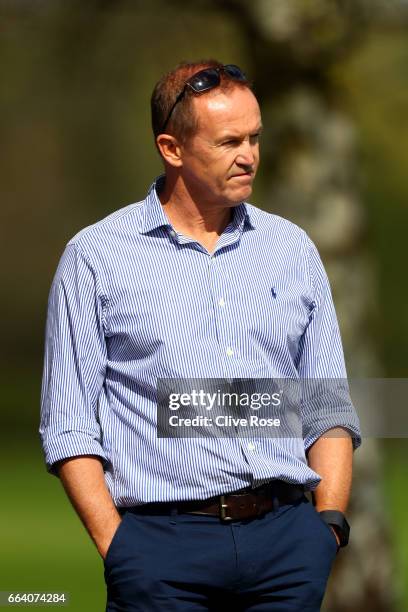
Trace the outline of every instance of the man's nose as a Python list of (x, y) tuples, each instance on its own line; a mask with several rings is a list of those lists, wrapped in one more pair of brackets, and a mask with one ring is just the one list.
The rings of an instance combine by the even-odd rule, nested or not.
[(241, 145), (238, 155), (236, 159), (236, 164), (243, 165), (252, 167), (255, 163), (256, 156), (255, 153), (255, 147), (248, 141), (244, 141)]

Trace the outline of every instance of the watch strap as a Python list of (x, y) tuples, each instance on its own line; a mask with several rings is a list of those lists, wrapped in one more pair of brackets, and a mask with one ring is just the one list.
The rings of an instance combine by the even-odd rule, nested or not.
[(326, 523), (334, 528), (339, 538), (340, 542), (340, 547), (343, 547), (347, 545), (349, 541), (350, 526), (349, 525), (344, 514), (337, 510), (325, 510), (319, 512), (320, 516)]

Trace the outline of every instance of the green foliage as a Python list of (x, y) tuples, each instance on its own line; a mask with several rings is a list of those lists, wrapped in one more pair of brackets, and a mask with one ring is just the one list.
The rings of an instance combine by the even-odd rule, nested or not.
[(391, 535), (394, 553), (395, 573), (395, 586), (399, 597), (400, 605), (398, 612), (408, 611), (408, 528), (406, 518), (407, 514), (408, 496), (406, 485), (408, 481), (408, 440), (388, 440), (385, 444), (384, 481), (384, 497), (387, 501), (386, 508), (391, 527)]
[(408, 58), (408, 41), (405, 30), (373, 32), (366, 42), (350, 60), (337, 66), (332, 74), (347, 96), (348, 105), (359, 129), (360, 143), (360, 156), (358, 160), (365, 203), (372, 251), (376, 259), (378, 270), (378, 281), (381, 318), (376, 329), (377, 346), (381, 350), (386, 371), (391, 376), (407, 376), (406, 348), (408, 344), (408, 320), (405, 314), (408, 309), (408, 285), (404, 280), (408, 261), (406, 251), (406, 233), (408, 225), (408, 184), (406, 178), (408, 163), (408, 124), (406, 120), (406, 111), (408, 100), (408, 75), (406, 69)]

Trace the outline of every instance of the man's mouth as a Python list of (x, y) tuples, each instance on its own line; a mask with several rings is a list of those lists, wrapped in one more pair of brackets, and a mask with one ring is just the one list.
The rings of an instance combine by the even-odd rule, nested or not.
[(243, 180), (252, 180), (254, 172), (249, 172), (247, 173), (241, 173), (232, 175), (230, 178), (234, 179)]
[(254, 173), (252, 172), (254, 171), (248, 171), (250, 172), (246, 172), (236, 173), (230, 176), (232, 177), (229, 178), (246, 177), (252, 177)]

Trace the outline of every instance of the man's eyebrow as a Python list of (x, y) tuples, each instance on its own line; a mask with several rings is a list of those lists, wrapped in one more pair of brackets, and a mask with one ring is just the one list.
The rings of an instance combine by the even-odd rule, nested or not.
[[(245, 135), (241, 133), (235, 132), (225, 132), (224, 134), (220, 136), (219, 141), (225, 141), (243, 138)], [(263, 129), (263, 127), (261, 123), (260, 125), (250, 132), (250, 135), (254, 135), (262, 133)]]

